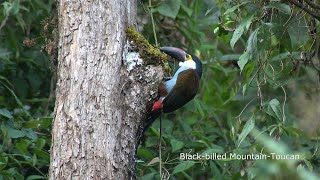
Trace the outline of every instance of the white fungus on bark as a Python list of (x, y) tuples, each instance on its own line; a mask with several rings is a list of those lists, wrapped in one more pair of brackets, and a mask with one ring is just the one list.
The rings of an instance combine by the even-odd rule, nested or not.
[(127, 69), (128, 73), (129, 72), (135, 68), (135, 67), (143, 64), (143, 60), (140, 56), (138, 52), (133, 52), (131, 46), (129, 42), (127, 42), (124, 48), (123, 60), (125, 65), (126, 65)]

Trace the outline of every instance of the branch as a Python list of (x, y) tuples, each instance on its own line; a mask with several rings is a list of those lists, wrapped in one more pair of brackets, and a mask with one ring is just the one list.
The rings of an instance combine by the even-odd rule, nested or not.
[(320, 10), (320, 5), (317, 4), (309, 0), (303, 0), (312, 8), (318, 10)]
[(315, 18), (320, 21), (320, 15), (319, 15), (315, 12), (308, 8), (303, 4), (296, 0), (288, 0), (289, 2), (295, 5), (307, 13)]

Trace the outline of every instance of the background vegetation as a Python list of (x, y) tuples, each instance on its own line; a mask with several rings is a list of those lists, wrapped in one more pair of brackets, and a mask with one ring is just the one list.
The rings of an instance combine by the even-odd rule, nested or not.
[[(155, 44), (155, 33), (160, 46), (169, 45), (187, 49), (201, 58), (204, 65), (204, 70), (199, 95), (185, 107), (174, 113), (163, 116), (162, 121), (161, 155), (162, 179), (187, 179), (318, 179), (320, 163), (319, 144), (320, 90), (319, 41), (319, 5), (309, 1), (299, 1), (291, 0), (287, 2), (271, 1), (241, 1), (182, 0), (148, 1), (138, 1), (139, 14), (138, 21), (139, 28), (147, 39)], [(46, 179), (49, 165), (50, 132), (53, 108), (54, 80), (53, 56), (54, 16), (54, 0), (5, 0), (0, 7), (0, 179)], [(159, 119), (147, 133), (143, 144), (139, 147), (138, 156), (137, 179), (159, 179)], [(300, 160), (233, 160), (183, 161), (178, 158), (181, 152), (195, 154), (215, 153), (262, 154), (276, 153), (281, 154), (300, 154)]]
[(50, 87), (51, 83), (51, 78), (50, 61), (48, 56), (45, 52), (47, 43), (46, 42), (52, 33), (49, 28), (51, 14), (54, 1), (30, 0), (9, 0), (7, 1), (1, 1), (0, 8), (0, 179), (46, 179), (50, 158), (49, 153), (51, 137), (51, 127), (53, 104)]

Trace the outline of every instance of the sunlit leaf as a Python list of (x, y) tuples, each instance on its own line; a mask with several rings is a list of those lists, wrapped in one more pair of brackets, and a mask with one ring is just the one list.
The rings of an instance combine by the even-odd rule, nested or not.
[(250, 58), (249, 53), (250, 52), (246, 51), (239, 57), (238, 66), (239, 66), (241, 71), (242, 71), (245, 66), (248, 62), (249, 58)]
[(239, 58), (238, 64), (240, 68), (241, 72), (249, 60), (253, 58), (255, 53), (256, 53), (257, 43), (257, 36), (259, 29), (258, 27), (250, 36), (248, 40), (246, 50)]
[(184, 143), (180, 141), (175, 139), (171, 139), (170, 143), (172, 147), (172, 152), (174, 152), (180, 149), (184, 146)]
[(10, 14), (10, 12), (13, 6), (13, 4), (9, 2), (6, 2), (2, 3), (2, 4), (4, 8), (4, 12), (3, 10), (5, 16), (9, 16)]
[(277, 99), (273, 99), (269, 102), (268, 106), (268, 110), (269, 114), (276, 118), (276, 119), (281, 120), (282, 120), (282, 114), (281, 110), (280, 103)]
[(233, 34), (232, 39), (231, 37), (230, 44), (233, 49), (235, 44), (237, 41), (238, 41), (244, 32), (244, 28), (245, 29), (243, 25), (241, 23), (236, 29)]
[(244, 96), (247, 89), (247, 84), (244, 84), (242, 88), (242, 95)]
[(160, 162), (160, 161), (159, 157), (156, 157), (152, 159), (148, 164), (148, 166), (151, 166), (155, 164)]
[(255, 124), (255, 118), (253, 114), (248, 121), (247, 121), (242, 130), (242, 131), (239, 136), (236, 145), (237, 143), (237, 147), (239, 147), (242, 142), (252, 130), (254, 128)]
[(195, 163), (194, 161), (185, 161), (181, 163), (174, 168), (173, 173), (174, 174), (176, 174), (187, 170), (196, 164)]
[(13, 116), (12, 117), (11, 112), (6, 109), (0, 109), (0, 115), (1, 115), (10, 119), (14, 117)]
[(235, 44), (238, 41), (245, 31), (246, 30), (248, 30), (251, 24), (254, 17), (254, 13), (253, 15), (248, 16), (244, 18), (240, 24), (239, 24), (234, 32), (232, 37), (230, 41), (230, 44), (233, 49)]

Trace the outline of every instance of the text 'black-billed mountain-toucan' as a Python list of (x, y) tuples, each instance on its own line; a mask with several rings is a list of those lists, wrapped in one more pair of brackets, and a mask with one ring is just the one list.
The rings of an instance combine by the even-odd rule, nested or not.
[(183, 50), (179, 48), (173, 47), (161, 47), (160, 50), (175, 59), (179, 61), (179, 67), (171, 79), (163, 81), (159, 86), (158, 90), (159, 94), (159, 99), (154, 103), (152, 108), (151, 113), (145, 126), (144, 131), (148, 129), (155, 120), (156, 118), (160, 116), (161, 112), (167, 113), (172, 112), (178, 109), (183, 106), (195, 97), (199, 89), (200, 79), (202, 75), (202, 64), (198, 57)]

